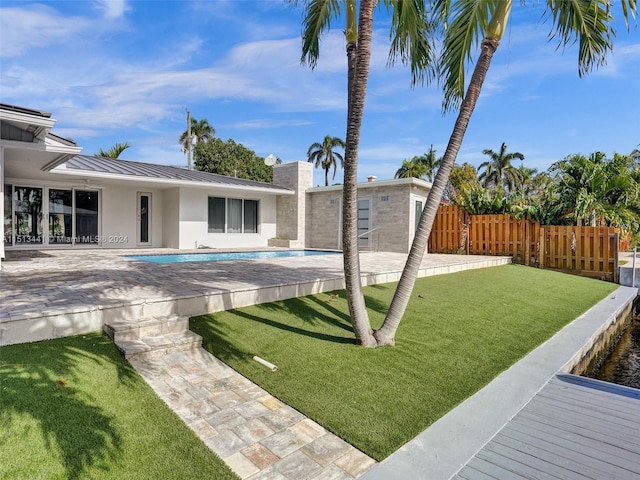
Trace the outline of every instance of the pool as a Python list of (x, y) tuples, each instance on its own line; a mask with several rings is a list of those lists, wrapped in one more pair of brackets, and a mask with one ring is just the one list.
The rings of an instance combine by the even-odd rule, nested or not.
[(312, 250), (279, 250), (277, 251), (256, 251), (234, 252), (201, 253), (179, 254), (139, 255), (133, 255), (125, 257), (131, 259), (155, 263), (175, 263), (198, 262), (210, 262), (235, 260), (256, 259), (275, 258), (294, 257), (313, 256), (333, 254), (340, 254), (341, 252), (334, 251)]

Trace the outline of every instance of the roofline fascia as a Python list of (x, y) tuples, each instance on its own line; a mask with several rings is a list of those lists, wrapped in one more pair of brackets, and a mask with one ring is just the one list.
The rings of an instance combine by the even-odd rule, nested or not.
[[(361, 182), (357, 184), (357, 188), (371, 188), (388, 186), (409, 185), (413, 185), (428, 189), (432, 188), (432, 183), (427, 182), (427, 181), (415, 178), (405, 178), (401, 179), (392, 179), (370, 182)], [(344, 185), (333, 185), (335, 186), (313, 187), (306, 190), (307, 193), (325, 192), (332, 191), (342, 191)]]
[(0, 109), (0, 120), (4, 120), (9, 121), (26, 124), (38, 125), (49, 130), (56, 124), (56, 120), (50, 117), (37, 116), (24, 113)]
[(85, 170), (73, 169), (61, 169), (57, 170), (51, 170), (50, 173), (61, 175), (76, 176), (99, 179), (128, 181), (132, 182), (168, 185), (179, 187), (220, 188), (220, 189), (250, 191), (278, 195), (294, 195), (294, 191), (280, 187), (276, 188), (270, 188), (246, 186), (222, 184), (184, 180), (177, 180), (153, 178), (128, 175), (116, 174), (105, 172), (90, 172)]

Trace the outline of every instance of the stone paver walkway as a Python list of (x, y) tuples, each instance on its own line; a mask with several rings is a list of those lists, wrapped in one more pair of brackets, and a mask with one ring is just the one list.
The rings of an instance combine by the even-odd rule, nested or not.
[(218, 455), (243, 479), (258, 480), (303, 480), (307, 479), (346, 480), (357, 478), (374, 465), (375, 461), (292, 408), (284, 404), (204, 350), (178, 352), (154, 358), (133, 358), (130, 362), (156, 392), (192, 429)]

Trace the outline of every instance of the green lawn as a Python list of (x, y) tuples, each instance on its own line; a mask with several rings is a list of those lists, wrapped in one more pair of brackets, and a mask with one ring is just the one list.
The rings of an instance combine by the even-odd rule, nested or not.
[(0, 347), (0, 478), (5, 479), (172, 479), (212, 478), (229, 480), (237, 478), (226, 466), (163, 402), (122, 357), (108, 337), (101, 333), (35, 343)]
[[(343, 291), (288, 300), (192, 318), (191, 328), (204, 337), (205, 348), (285, 402), (304, 413), (377, 460), (382, 460), (462, 401), (615, 289), (611, 283), (522, 266), (509, 265), (419, 279), (407, 311), (398, 331), (396, 347), (365, 349), (355, 345)], [(365, 295), (374, 329), (380, 325), (396, 284), (366, 287)], [(251, 359), (255, 354), (279, 366), (275, 373)]]

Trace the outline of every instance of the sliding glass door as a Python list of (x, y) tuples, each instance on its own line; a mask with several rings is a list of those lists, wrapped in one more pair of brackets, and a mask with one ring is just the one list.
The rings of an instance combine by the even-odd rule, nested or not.
[(75, 236), (77, 244), (96, 244), (99, 242), (98, 219), (98, 192), (86, 190), (75, 190)]
[(36, 187), (28, 187), (16, 186), (14, 192), (15, 241), (15, 245), (43, 244), (43, 189)]
[(4, 225), (4, 246), (99, 244), (99, 192), (95, 190), (83, 190), (12, 185), (5, 184), (3, 221)]
[(73, 240), (73, 236), (72, 227), (73, 223), (72, 216), (73, 218), (72, 190), (49, 189), (49, 244), (70, 244)]

